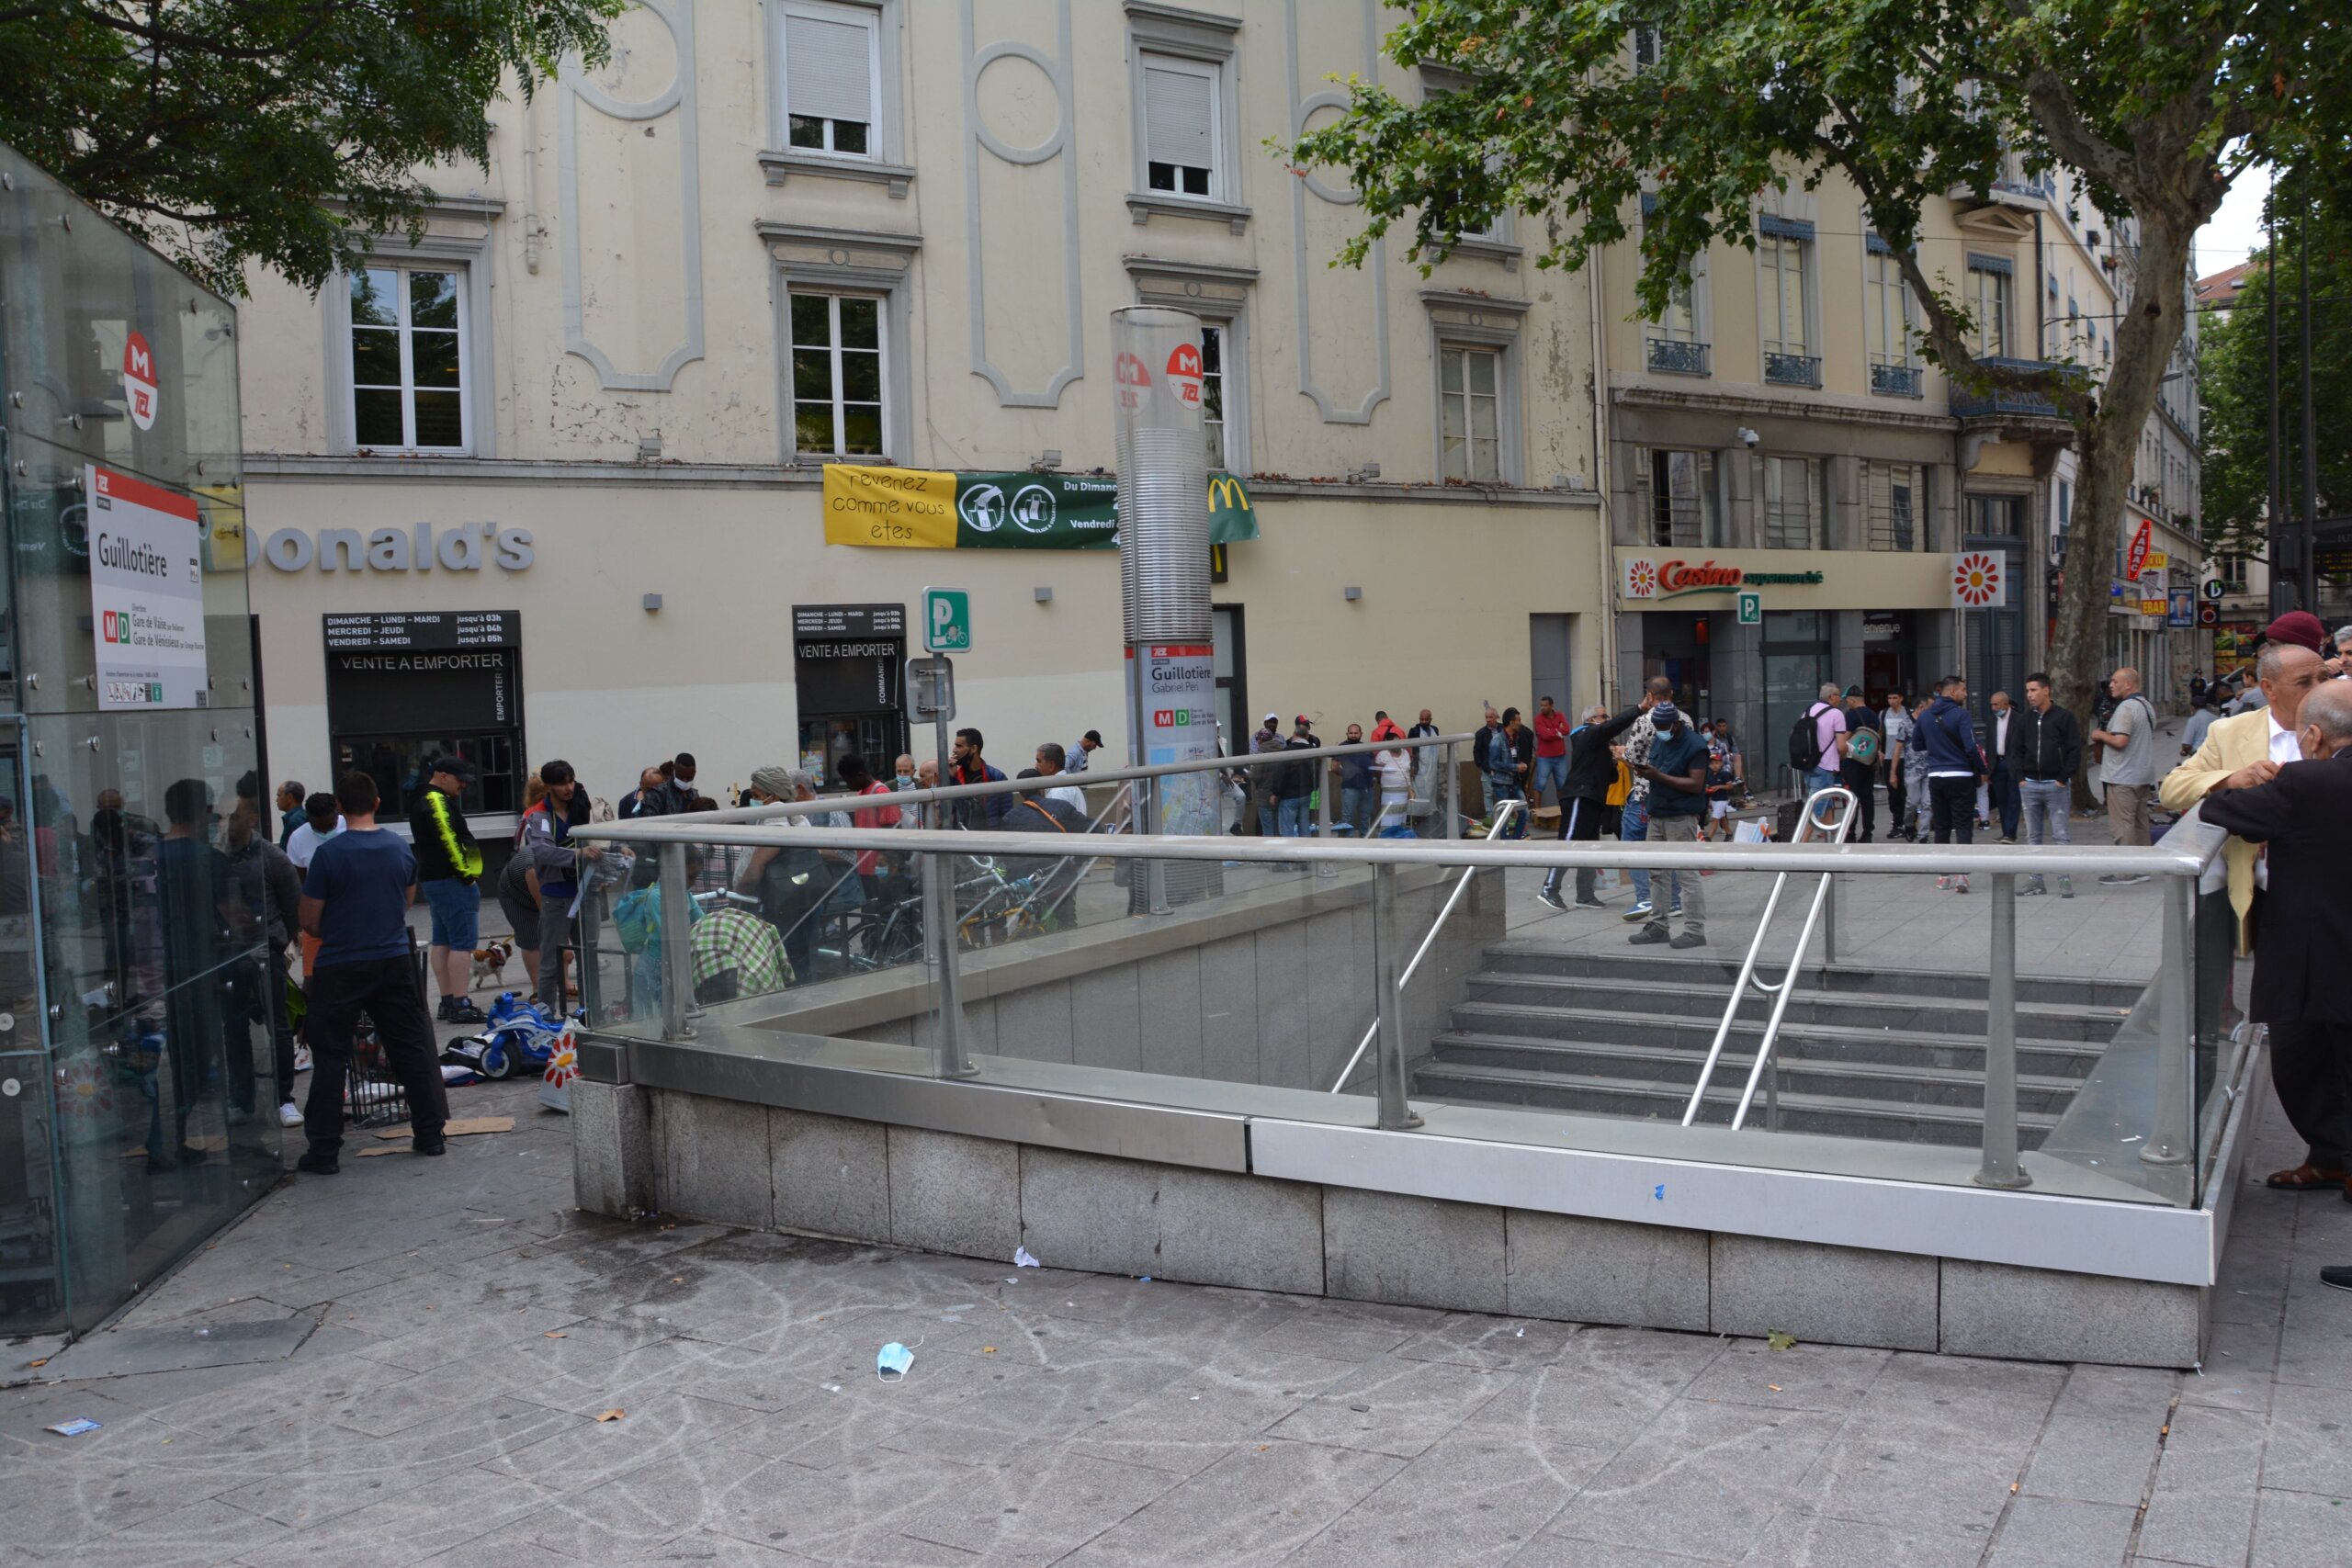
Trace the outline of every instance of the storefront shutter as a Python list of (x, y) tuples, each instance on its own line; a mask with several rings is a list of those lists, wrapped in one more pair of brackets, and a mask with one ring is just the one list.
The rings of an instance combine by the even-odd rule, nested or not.
[(787, 111), (794, 115), (867, 124), (873, 123), (872, 88), (874, 32), (860, 22), (789, 13), (785, 18), (786, 92)]

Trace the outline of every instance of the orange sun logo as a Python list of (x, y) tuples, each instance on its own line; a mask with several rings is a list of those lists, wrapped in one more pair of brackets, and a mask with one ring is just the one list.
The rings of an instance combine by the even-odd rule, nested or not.
[(1963, 607), (1977, 608), (1996, 604), (2004, 598), (2002, 577), (2003, 564), (1999, 557), (1989, 553), (1973, 552), (1957, 558), (1953, 571), (1953, 590), (1956, 603)]
[(1627, 595), (1634, 598), (1648, 598), (1654, 596), (1657, 582), (1657, 574), (1655, 563), (1646, 559), (1637, 559), (1629, 564)]

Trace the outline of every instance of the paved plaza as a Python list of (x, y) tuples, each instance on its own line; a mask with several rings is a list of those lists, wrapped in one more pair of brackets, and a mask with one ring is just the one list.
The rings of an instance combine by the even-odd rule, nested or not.
[[(1604, 1568), (1687, 1564), (2311, 1567), (2352, 1563), (2352, 1298), (2317, 1284), (2320, 1263), (2352, 1260), (2352, 1209), (2334, 1196), (2243, 1191), (2201, 1374), (2007, 1363), (1373, 1306), (1071, 1273), (651, 1219), (618, 1224), (571, 1209), (569, 1124), (515, 1085), (460, 1091), (460, 1114), (513, 1111), (514, 1133), (455, 1139), (447, 1159), (350, 1159), (339, 1179), (293, 1180), (60, 1365), (175, 1330), (277, 1319), (301, 1337), (291, 1355), (254, 1364), (21, 1386), (0, 1393), (0, 1564), (559, 1568), (565, 1564), (1474, 1564)], [(904, 1382), (877, 1382), (875, 1352), (891, 1340), (915, 1348)], [(2290, 1158), (2273, 1105), (2253, 1170)], [(75, 1438), (42, 1429), (79, 1416), (103, 1425)]]

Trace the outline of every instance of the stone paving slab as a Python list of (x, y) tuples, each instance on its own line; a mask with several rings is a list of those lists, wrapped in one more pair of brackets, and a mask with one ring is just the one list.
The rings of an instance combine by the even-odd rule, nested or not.
[[(611, 1223), (568, 1208), (568, 1123), (533, 1109), (527, 1084), (462, 1091), (468, 1110), (515, 1111), (515, 1133), (458, 1142), (442, 1160), (393, 1157), (285, 1187), (135, 1305), (121, 1333), (291, 1319), (311, 1325), (293, 1354), (273, 1362), (38, 1383), (0, 1392), (0, 1564), (565, 1568), (574, 1565), (1287, 1564), (1289, 1568), (2061, 1567), (2352, 1568), (2352, 1297), (2315, 1287), (2321, 1261), (2352, 1261), (2352, 1208), (2334, 1196), (2243, 1192), (2203, 1373), (2041, 1365), (1577, 1325), (1177, 1285), (668, 1222)], [(917, 1348), (906, 1382), (877, 1382), (873, 1353), (890, 1338)], [(2291, 1154), (2274, 1104), (2250, 1168), (2259, 1176)], [(40, 1429), (77, 1415), (105, 1423), (78, 1439)]]

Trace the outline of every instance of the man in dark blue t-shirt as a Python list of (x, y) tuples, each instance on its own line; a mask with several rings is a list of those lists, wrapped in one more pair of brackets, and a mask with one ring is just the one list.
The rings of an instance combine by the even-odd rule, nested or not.
[(363, 1010), (372, 1020), (387, 1062), (408, 1095), (414, 1151), (425, 1155), (444, 1154), (447, 1103), (432, 1028), (413, 964), (406, 911), (416, 892), (416, 860), (407, 842), (375, 823), (379, 794), (371, 776), (355, 771), (340, 780), (336, 793), (346, 828), (317, 847), (303, 884), (300, 924), (321, 942), (309, 976), (307, 1032), (315, 1060), (304, 1118), (310, 1150), (298, 1162), (298, 1169), (313, 1175), (336, 1173), (344, 1118), (344, 1093), (357, 1019)]
[[(1669, 701), (1659, 701), (1649, 711), (1655, 738), (1638, 773), (1649, 782), (1647, 840), (1671, 843), (1697, 843), (1704, 823), (1705, 779), (1710, 755), (1705, 742)], [(1684, 949), (1705, 945), (1704, 892), (1697, 876), (1683, 886), (1683, 931), (1670, 939), (1671, 947)], [(1634, 944), (1668, 943), (1668, 911), (1654, 908), (1642, 929), (1628, 940)], [(1668, 872), (1654, 868), (1650, 872), (1653, 886), (1662, 886)]]

